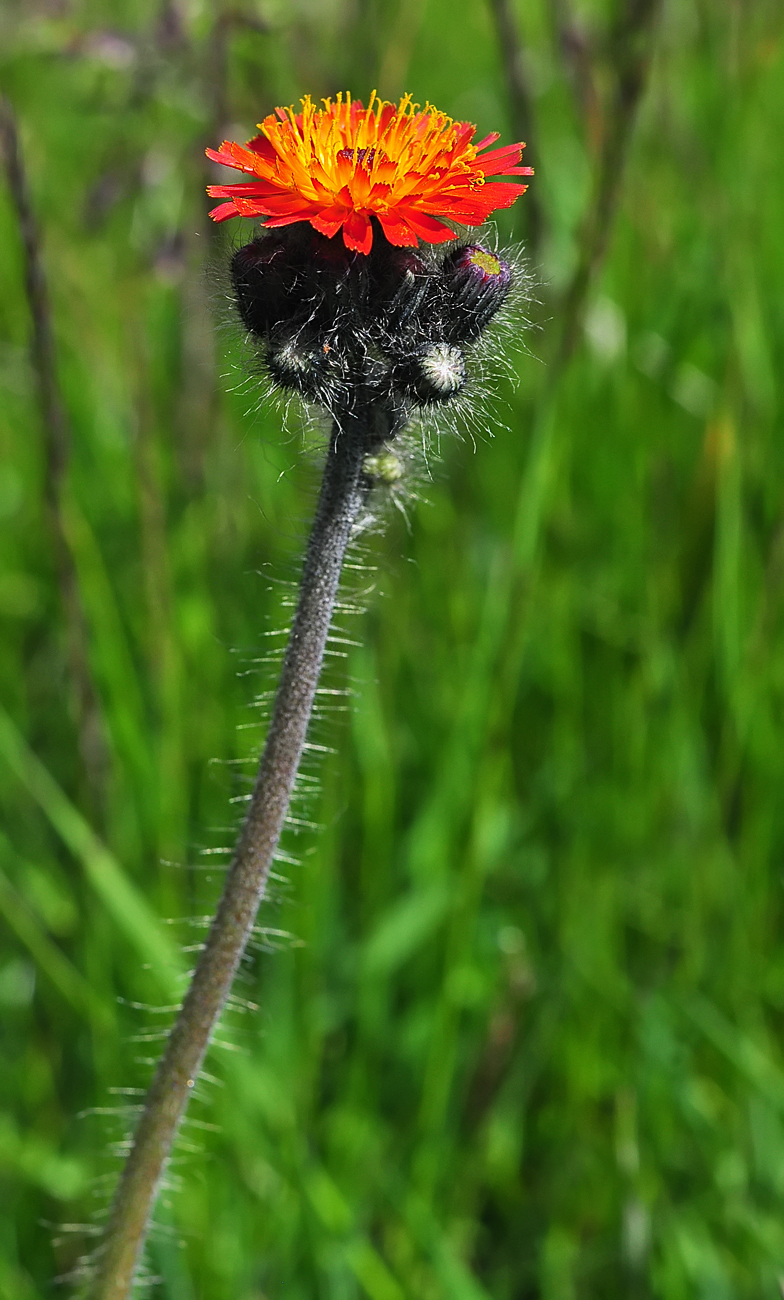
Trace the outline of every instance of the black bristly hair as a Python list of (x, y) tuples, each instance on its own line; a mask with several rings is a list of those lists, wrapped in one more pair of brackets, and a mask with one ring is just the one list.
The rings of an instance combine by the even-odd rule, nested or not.
[(370, 255), (347, 251), (340, 234), (328, 239), (304, 223), (264, 232), (233, 254), (231, 270), (237, 308), (246, 330), (259, 341), (266, 369), (274, 385), (323, 405), (329, 411), (347, 407), (356, 391), (357, 376), (365, 393), (389, 412), (385, 438), (394, 437), (417, 408), (448, 402), (462, 391), (467, 376), (464, 349), (473, 345), (503, 305), (513, 282), (510, 264), (479, 244), (462, 245), (443, 258), (425, 257), (419, 249), (391, 246), (374, 220), (375, 235)]

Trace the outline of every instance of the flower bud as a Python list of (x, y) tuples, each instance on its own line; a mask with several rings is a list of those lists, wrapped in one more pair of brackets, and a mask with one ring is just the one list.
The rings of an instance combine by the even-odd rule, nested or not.
[(307, 226), (297, 226), (267, 232), (238, 250), (232, 258), (231, 272), (238, 310), (246, 329), (263, 338), (278, 325), (295, 325), (320, 313), (327, 328), (333, 324), (337, 299), (345, 289), (352, 255), (339, 240), (329, 239)]
[(299, 392), (303, 396), (315, 400), (323, 400), (331, 386), (332, 356), (332, 346), (326, 342), (320, 346), (309, 339), (295, 336), (279, 338), (274, 335), (266, 352), (267, 370), (274, 383), (283, 388)]
[(280, 238), (269, 235), (252, 241), (238, 250), (231, 259), (231, 275), (238, 311), (248, 332), (263, 336), (285, 317), (292, 277), (284, 241)]
[(394, 452), (387, 448), (378, 453), (366, 456), (363, 465), (363, 472), (370, 479), (390, 486), (400, 480), (404, 472), (403, 462)]
[(370, 295), (375, 314), (383, 319), (387, 330), (391, 332), (402, 329), (416, 313), (428, 289), (429, 275), (425, 261), (416, 249), (391, 246), (384, 238), (375, 241), (369, 261)]
[(460, 348), (445, 342), (437, 342), (423, 347), (398, 365), (396, 377), (397, 385), (418, 404), (442, 403), (450, 400), (462, 390), (466, 381), (466, 367), (464, 354)]
[(508, 263), (479, 245), (467, 245), (456, 250), (445, 259), (441, 273), (442, 284), (448, 298), (449, 306), (444, 319), (445, 335), (450, 342), (468, 342), (476, 339), (504, 303), (511, 285), (511, 269)]

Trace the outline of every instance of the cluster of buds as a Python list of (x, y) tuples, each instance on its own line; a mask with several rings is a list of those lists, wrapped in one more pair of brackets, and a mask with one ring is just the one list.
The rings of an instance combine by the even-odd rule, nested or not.
[(303, 223), (264, 232), (233, 254), (231, 272), (237, 307), (246, 329), (260, 341), (267, 370), (274, 383), (334, 410), (350, 409), (359, 392), (394, 413), (390, 433), (403, 426), (413, 408), (452, 401), (466, 384), (466, 353), (505, 302), (511, 286), (510, 265), (479, 244), (462, 245), (440, 260), (425, 257), (418, 248), (392, 246), (379, 231), (368, 255), (348, 249), (340, 235), (329, 238)]

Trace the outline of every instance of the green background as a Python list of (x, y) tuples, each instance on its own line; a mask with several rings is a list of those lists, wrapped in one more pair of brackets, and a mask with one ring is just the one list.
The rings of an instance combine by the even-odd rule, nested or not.
[[(453, 431), (414, 433), (405, 490), (376, 500), (378, 524), (356, 548), (325, 685), (354, 695), (324, 695), (301, 792), (258, 940), (180, 1142), (147, 1262), (166, 1300), (536, 1300), (777, 1297), (784, 1268), (784, 608), (784, 471), (780, 376), (784, 362), (784, 18), (775, 0), (668, 0), (656, 28), (648, 86), (628, 139), (616, 210), (600, 222), (609, 244), (579, 304), (577, 343), (566, 365), (558, 360), (566, 294), (588, 246), (591, 211), (616, 113), (618, 5), (526, 2), (516, 12), (531, 103), (512, 107), (493, 8), (479, 0), (273, 0), (223, 12), (205, 0), (171, 4), (6, 0), (0, 12), (0, 82), (16, 111), (41, 238), (73, 453), (63, 479), (53, 485), (29, 349), (30, 319), (17, 217), (3, 181), (0, 195), (0, 1297), (32, 1300), (75, 1267), (105, 1204), (134, 1093), (147, 1081), (178, 986), (167, 952), (184, 967), (214, 901), (249, 777), (317, 485), (322, 426), (262, 396), (253, 355), (232, 319), (224, 266), (241, 230), (208, 228), (204, 145), (247, 135), (272, 106), (340, 90), (412, 95), (513, 140), (522, 114), (537, 175), (527, 196), (498, 223), (502, 239), (528, 239), (537, 297), (493, 343)], [(74, 572), (89, 645), (81, 679), (95, 699), (81, 708), (64, 583)]]

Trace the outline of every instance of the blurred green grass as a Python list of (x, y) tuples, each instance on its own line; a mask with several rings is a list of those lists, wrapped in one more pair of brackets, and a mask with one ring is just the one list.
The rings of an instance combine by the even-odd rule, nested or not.
[[(236, 992), (261, 1010), (231, 1013), (212, 1060), (173, 1169), (183, 1186), (163, 1199), (149, 1260), (166, 1300), (439, 1300), (776, 1297), (784, 1270), (784, 959), (781, 954), (784, 755), (784, 446), (782, 442), (784, 24), (777, 4), (717, 5), (680, 0), (665, 7), (605, 266), (589, 297), (579, 349), (551, 395), (547, 391), (562, 294), (576, 263), (602, 123), (575, 100), (547, 5), (519, 7), (535, 113), (530, 130), (544, 221), (535, 322), (490, 419), (494, 438), (445, 439), (406, 515), (382, 505), (387, 530), (364, 541), (346, 586), (367, 595), (362, 616), (344, 615), (349, 657), (330, 666), (329, 686), (352, 685), (352, 709), (317, 722), (308, 774), (320, 778), (296, 814), (323, 829), (289, 836), (274, 897), (259, 919), (271, 931)], [(207, 227), (202, 146), (306, 91), (402, 92), (512, 135), (491, 10), (479, 4), (260, 5), (242, 21), (207, 5), (103, 5), (7, 3), (0, 15), (0, 81), (18, 113), (52, 296), (60, 375), (74, 437), (62, 511), (85, 612), (106, 757), (97, 790), (79, 746), (78, 716), (46, 499), (44, 442), (27, 353), (29, 319), (14, 209), (0, 187), (0, 717), (0, 1034), (0, 1297), (41, 1297), (86, 1247), (125, 1121), (107, 1113), (145, 1084), (166, 1017), (152, 1010), (170, 1001), (179, 945), (193, 945), (219, 885), (222, 846), (230, 843), (261, 723), (252, 698), (274, 684), (274, 665), (254, 663), (278, 643), (317, 483), (317, 436), (261, 403), (225, 301), (225, 242)], [(615, 10), (598, 0), (578, 8), (570, 34), (601, 39)], [(502, 217), (504, 237), (524, 232), (525, 214)]]

